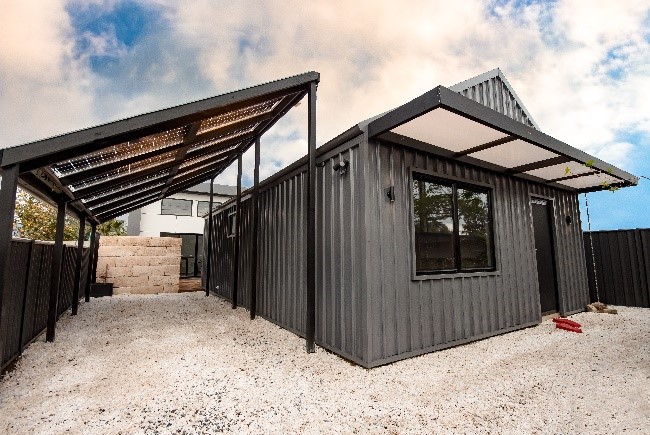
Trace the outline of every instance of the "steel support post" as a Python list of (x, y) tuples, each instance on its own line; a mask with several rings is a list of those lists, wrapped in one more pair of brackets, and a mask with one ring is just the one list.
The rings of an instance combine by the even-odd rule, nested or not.
[(75, 270), (74, 284), (72, 304), (72, 315), (77, 315), (78, 311), (79, 293), (81, 284), (80, 280), (81, 276), (81, 271), (83, 256), (83, 250), (85, 231), (85, 217), (81, 214), (79, 214), (79, 230), (78, 237), (77, 254)]
[(94, 227), (94, 234), (95, 232), (94, 241), (95, 241), (93, 249), (94, 250), (92, 266), (92, 283), (95, 284), (97, 280), (97, 274), (98, 254), (99, 248), (101, 241), (101, 233), (98, 233)]
[(61, 200), (58, 204), (57, 211), (57, 216), (55, 240), (53, 253), (52, 257), (50, 286), (46, 338), (47, 343), (55, 341), (55, 333), (57, 317), (59, 290), (61, 278), (62, 264), (64, 248), (63, 243), (65, 219), (67, 203)]
[(305, 328), (306, 334), (306, 351), (312, 354), (315, 350), (315, 303), (316, 281), (316, 166), (316, 95), (317, 83), (312, 81), (309, 85), (308, 102), (308, 164), (307, 168), (308, 188), (307, 235), (306, 239), (307, 259), (307, 267), (306, 324)]
[(238, 156), (238, 165), (237, 188), (236, 207), (235, 226), (236, 226), (234, 238), (235, 238), (234, 257), (234, 270), (233, 285), (231, 298), (233, 310), (237, 307), (237, 301), (239, 281), (240, 245), (241, 219), (241, 190), (242, 168), (242, 156), (241, 152)]
[[(9, 290), (6, 286), (7, 282), (7, 277), (10, 273), (9, 268), (11, 257), (10, 253), (13, 233), (13, 225), (19, 169), (19, 165), (12, 165), (1, 169), (0, 174), (1, 179), (0, 184), (0, 324), (2, 324), (1, 320), (7, 318), (8, 305), (3, 302), (4, 296), (9, 294)], [(5, 340), (7, 335), (5, 331), (0, 331), (0, 358), (4, 353)]]
[(257, 279), (258, 256), (259, 214), (259, 176), (260, 154), (260, 138), (258, 137), (255, 143), (255, 156), (254, 179), (254, 183), (251, 200), (252, 202), (252, 229), (251, 264), (251, 281), (250, 304), (250, 317), (252, 321), (256, 316)]
[(85, 302), (90, 302), (90, 292), (91, 284), (93, 283), (92, 278), (94, 261), (96, 240), (96, 223), (92, 222), (91, 223), (90, 243), (89, 250), (89, 256), (87, 268), (87, 276), (85, 288)]
[(211, 278), (211, 268), (212, 246), (213, 219), (213, 187), (215, 178), (213, 177), (210, 182), (210, 195), (209, 204), (208, 227), (208, 233), (207, 242), (206, 277), (205, 288), (206, 296), (209, 296), (211, 286), (210, 282)]

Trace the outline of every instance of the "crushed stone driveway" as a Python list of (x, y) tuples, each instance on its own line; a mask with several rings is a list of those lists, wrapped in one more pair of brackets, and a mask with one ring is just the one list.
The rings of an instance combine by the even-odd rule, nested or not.
[(56, 343), (35, 342), (25, 352), (15, 368), (0, 381), (0, 433), (178, 433), (182, 434), (243, 433), (647, 433), (650, 427), (650, 309), (618, 307), (619, 315), (582, 313), (571, 317), (583, 325), (584, 334), (560, 331), (548, 320), (537, 326), (366, 371), (319, 347), (314, 355), (304, 353), (304, 340), (260, 318), (250, 322), (247, 310), (232, 310), (226, 301), (194, 293), (98, 298), (80, 306), (79, 316), (64, 315), (58, 325)]

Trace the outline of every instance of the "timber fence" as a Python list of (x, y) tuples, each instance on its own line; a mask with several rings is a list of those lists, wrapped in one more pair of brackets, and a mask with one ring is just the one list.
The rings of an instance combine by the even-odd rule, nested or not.
[[(6, 284), (0, 319), (0, 354), (2, 371), (14, 361), (30, 343), (46, 330), (47, 323), (52, 259), (54, 248), (54, 243), (20, 239), (14, 239), (11, 244), (10, 259), (10, 271), (6, 276)], [(64, 246), (57, 310), (57, 319), (72, 306), (77, 250), (76, 246)], [(81, 285), (79, 293), (81, 298), (84, 294), (84, 283), (86, 283), (89, 257), (89, 249), (84, 247), (80, 280)]]
[(584, 240), (591, 301), (596, 301), (596, 282), (594, 278), (594, 261), (596, 270), (595, 277), (597, 281), (600, 301), (607, 304), (640, 307), (650, 307), (650, 229), (632, 229), (630, 230), (596, 231), (591, 232), (594, 255), (593, 260), (589, 232), (584, 232)]

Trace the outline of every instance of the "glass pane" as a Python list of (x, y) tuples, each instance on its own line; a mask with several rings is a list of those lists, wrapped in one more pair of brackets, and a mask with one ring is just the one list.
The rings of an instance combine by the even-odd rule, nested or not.
[(455, 269), (455, 259), (453, 237), (453, 221), (452, 217), (453, 203), (452, 197), (453, 193), (452, 187), (434, 182), (415, 179), (413, 185), (415, 235), (416, 267), (417, 272)]
[(466, 188), (457, 188), (458, 200), (461, 269), (492, 268), (493, 264), (489, 218), (488, 193)]

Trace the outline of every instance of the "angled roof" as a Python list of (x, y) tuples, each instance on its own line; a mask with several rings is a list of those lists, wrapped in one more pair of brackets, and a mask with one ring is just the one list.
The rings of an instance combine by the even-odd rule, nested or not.
[[(466, 97), (454, 90), (439, 86), (432, 90), (360, 127), (367, 130), (370, 138), (378, 138), (420, 149), (463, 162), (571, 191), (583, 192), (635, 185), (639, 182), (637, 177), (543, 133), (520, 119), (513, 118)], [(481, 75), (472, 81), (459, 84), (458, 88), (472, 88), (472, 83), (481, 81)]]
[(213, 178), (224, 170), (241, 153), (245, 152), (254, 142), (307, 94), (311, 83), (319, 81), (319, 73), (311, 72), (206, 99), (98, 126), (27, 144), (0, 150), (1, 167), (19, 165), (19, 182), (22, 187), (51, 202), (65, 201), (78, 212), (97, 222), (108, 220)]
[(540, 130), (540, 129), (500, 69), (496, 69), (489, 71), (449, 87), (449, 89), (522, 123)]

